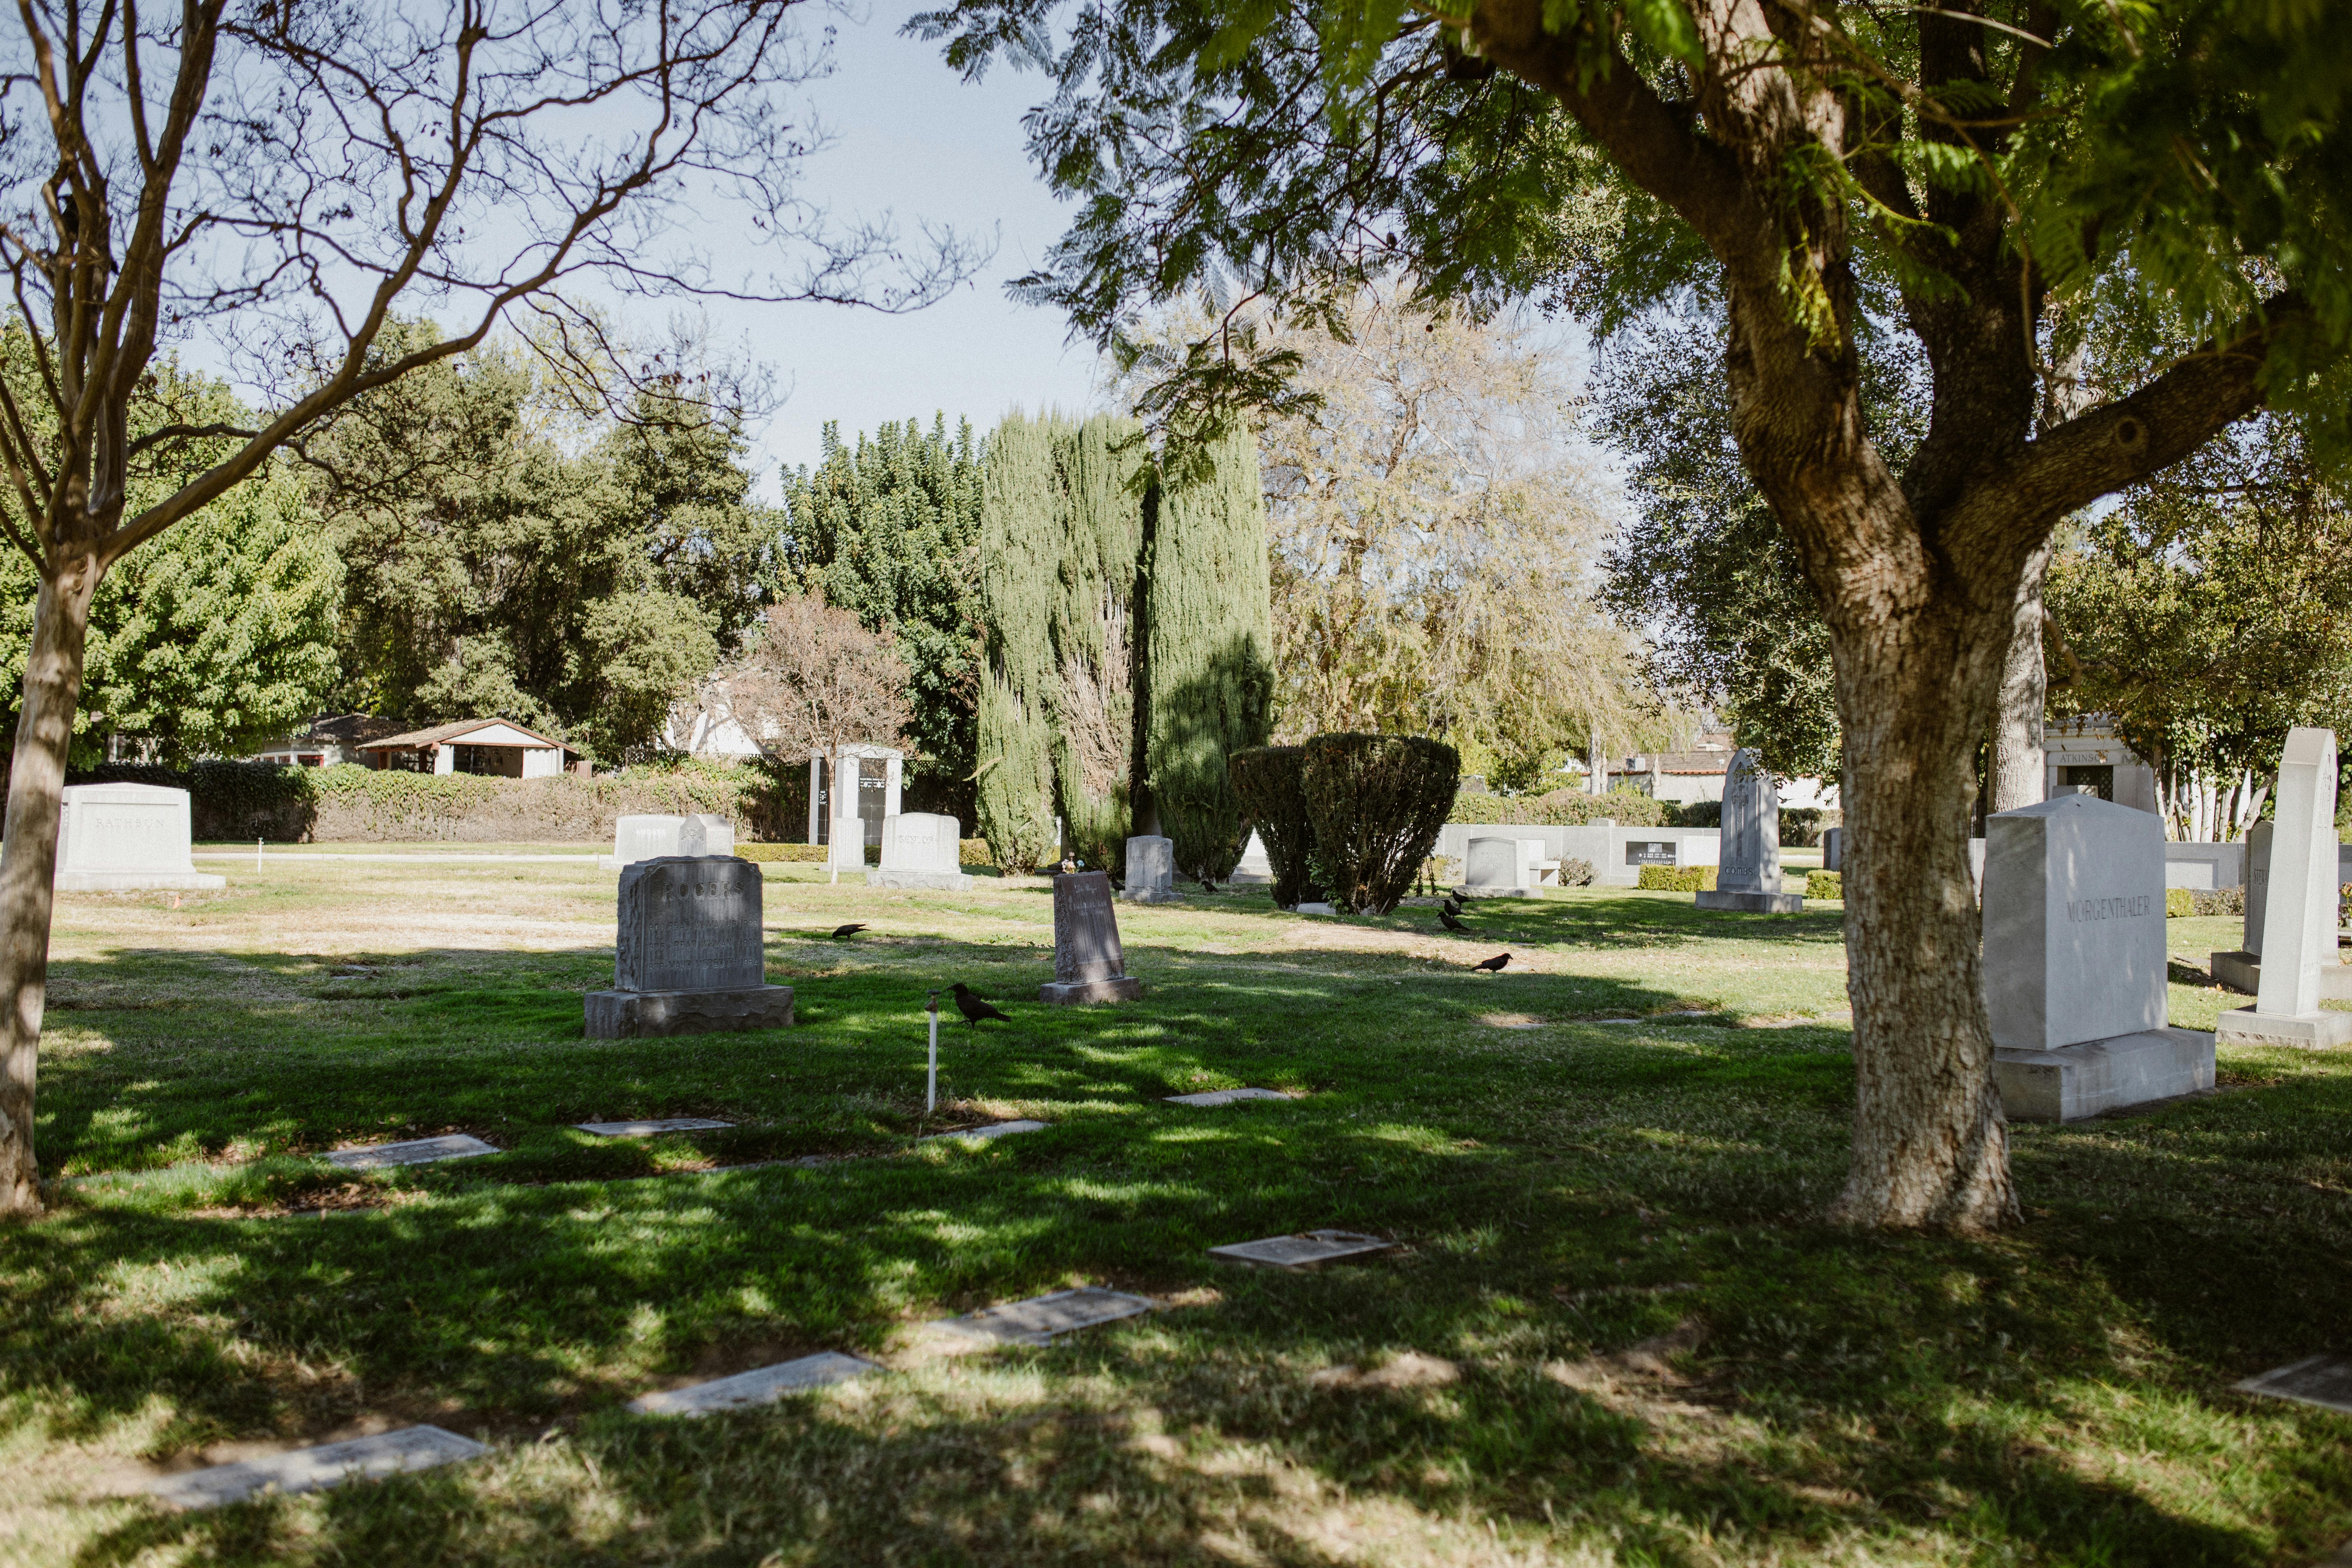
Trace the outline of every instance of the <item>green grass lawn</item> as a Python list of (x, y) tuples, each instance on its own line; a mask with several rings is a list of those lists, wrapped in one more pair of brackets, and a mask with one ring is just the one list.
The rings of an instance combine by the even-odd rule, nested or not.
[[(1473, 906), (1475, 938), (1446, 938), (1425, 909), (1371, 921), (1286, 916), (1252, 890), (1119, 911), (1140, 1003), (1049, 1011), (1051, 893), (1033, 879), (986, 880), (967, 895), (831, 887), (816, 866), (767, 868), (770, 978), (799, 988), (794, 1030), (656, 1041), (583, 1040), (580, 993), (610, 982), (614, 873), (541, 863), (318, 865), (287, 858), (214, 895), (61, 899), (39, 1110), (44, 1170), (60, 1177), (51, 1216), (0, 1234), (0, 1443), (17, 1479), (0, 1506), (0, 1562), (32, 1564), (1059, 1563), (2293, 1563), (2352, 1536), (2352, 1419), (2230, 1392), (2247, 1374), (2352, 1342), (2347, 1316), (2352, 1056), (2224, 1049), (2220, 1094), (2107, 1122), (2014, 1130), (2029, 1226), (1994, 1241), (1848, 1235), (1817, 1221), (1842, 1178), (1852, 1086), (1837, 905), (1783, 919), (1699, 914), (1687, 896), (1599, 890)], [(495, 1444), (491, 1460), (320, 1495), (178, 1516), (127, 1495), (157, 1473), (425, 1419)], [(929, 1319), (1083, 1282), (1150, 1294), (1163, 1310), (1038, 1348), (944, 1356), (915, 1330)], [(889, 1373), (764, 1409), (692, 1422), (626, 1415), (634, 1395), (829, 1348), (886, 1362)], [(1392, 1237), (1392, 1255), (1297, 1276), (1216, 1264), (1206, 1247), (1328, 1225)], [(478, 1160), (358, 1176), (315, 1157), (340, 1142), (474, 1132), (503, 1151)], [(961, 979), (1007, 1005), (1013, 1026), (942, 1023), (940, 1111), (923, 1114), (925, 992)], [(570, 1130), (575, 1121), (717, 1116), (733, 1131), (616, 1144)], [(1014, 1115), (1052, 1126), (990, 1145), (915, 1144), (920, 1134)], [(1299, 1100), (1190, 1110), (1162, 1096), (1252, 1083)], [(2238, 945), (2234, 921), (2171, 921), (2176, 956)], [(2179, 967), (2172, 1019), (2208, 1027), (2225, 999)], [(1507, 948), (1500, 977), (1465, 965)]]

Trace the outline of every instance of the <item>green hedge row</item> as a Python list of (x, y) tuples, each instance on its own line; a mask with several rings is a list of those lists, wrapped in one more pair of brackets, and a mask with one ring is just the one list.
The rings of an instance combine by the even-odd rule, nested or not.
[(1841, 872), (1816, 870), (1808, 874), (1805, 895), (1809, 900), (1843, 900), (1843, 878)]
[(1690, 892), (1717, 889), (1718, 868), (1714, 867), (1696, 867), (1677, 868), (1659, 866), (1646, 866), (1640, 868), (1637, 879), (1637, 887), (1643, 889)]
[(1588, 826), (1608, 818), (1623, 826), (1661, 826), (1672, 825), (1674, 807), (1635, 791), (1619, 789), (1599, 795), (1574, 790), (1561, 790), (1539, 796), (1506, 796), (1481, 793), (1456, 795), (1446, 817), (1449, 823), (1507, 826)]
[(383, 771), (349, 764), (322, 768), (281, 767), (261, 763), (203, 762), (184, 770), (113, 764), (74, 777), (73, 782), (131, 782), (187, 789), (191, 795), (192, 832), (198, 840), (310, 842), (459, 841), (609, 841), (618, 816), (703, 813), (728, 816), (741, 832), (778, 838), (805, 827), (805, 771), (707, 763), (635, 768), (591, 778), (570, 773), (528, 780)]

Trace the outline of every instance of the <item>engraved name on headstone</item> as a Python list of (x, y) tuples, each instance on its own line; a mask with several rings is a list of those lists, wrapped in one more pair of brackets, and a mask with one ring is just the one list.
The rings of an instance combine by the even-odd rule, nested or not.
[(757, 866), (731, 857), (667, 857), (626, 866), (619, 880), (614, 988), (588, 994), (588, 1032), (593, 1038), (784, 1026), (792, 1023), (792, 990), (764, 984), (761, 873)]
[(195, 871), (192, 858), (190, 796), (187, 790), (132, 784), (68, 785), (62, 792), (54, 887), (60, 890), (127, 890), (155, 888), (217, 889), (226, 886), (226, 877)]
[(761, 929), (763, 883), (756, 865), (730, 858), (667, 858), (634, 864), (624, 870), (619, 886), (619, 930), (615, 972), (616, 988), (642, 992), (731, 989), (760, 984), (764, 979)]
[(2213, 1043), (2210, 1035), (2168, 1026), (2163, 828), (2158, 817), (2085, 794), (2072, 794), (1989, 817), (1982, 885), (1983, 985), (1996, 1049), (1995, 1078), (2010, 1116), (2024, 1120), (2067, 1121), (2212, 1087)]
[(1041, 1001), (1055, 1004), (1132, 1000), (1140, 995), (1140, 981), (1126, 975), (1115, 908), (1107, 874), (1099, 871), (1058, 875), (1054, 881), (1055, 948), (1055, 980), (1040, 987)]

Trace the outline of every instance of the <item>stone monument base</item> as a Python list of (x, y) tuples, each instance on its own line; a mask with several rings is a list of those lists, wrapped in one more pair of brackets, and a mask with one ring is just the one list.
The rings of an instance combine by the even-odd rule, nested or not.
[(1056, 1005), (1066, 1005), (1125, 1002), (1139, 999), (1142, 992), (1142, 983), (1138, 977), (1121, 976), (1108, 979), (1076, 982), (1049, 982), (1041, 985), (1039, 994), (1041, 1002)]
[(1698, 909), (1770, 914), (1793, 914), (1802, 912), (1803, 898), (1798, 893), (1702, 889), (1694, 894)]
[(1274, 879), (1271, 876), (1237, 870), (1225, 878), (1225, 886), (1259, 886), (1271, 885)]
[(863, 873), (866, 886), (878, 888), (970, 891), (973, 881), (968, 874), (900, 869), (867, 869)]
[(2047, 1050), (1996, 1048), (1993, 1072), (2006, 1114), (2013, 1120), (2065, 1122), (2094, 1117), (2137, 1104), (2212, 1089), (2215, 1081), (2215, 1035), (2168, 1026)]
[(793, 990), (790, 986), (764, 985), (730, 990), (644, 992), (612, 990), (590, 992), (585, 996), (585, 1034), (592, 1038), (643, 1037), (784, 1027), (793, 1024)]
[(1530, 898), (1536, 896), (1530, 889), (1507, 885), (1462, 885), (1454, 887), (1452, 890), (1457, 899)]
[[(2248, 995), (2258, 994), (2262, 962), (2256, 955), (2241, 951), (2210, 954), (2210, 971), (2216, 983)], [(2352, 964), (2323, 963), (2320, 967), (2319, 997), (2324, 1001), (2352, 1001)]]
[(183, 889), (211, 890), (224, 889), (227, 883), (225, 876), (191, 871), (72, 870), (57, 872), (53, 885), (56, 891), (110, 891), (152, 889)]
[(1147, 904), (1168, 904), (1181, 901), (1184, 896), (1171, 889), (1129, 889), (1119, 891), (1116, 896), (1121, 901)]
[(2222, 1011), (2218, 1021), (2217, 1038), (2227, 1043), (2254, 1045), (2282, 1045), (2315, 1049), (2326, 1049), (2352, 1043), (2352, 1012), (2326, 1011), (2302, 1016), (2264, 1015), (2252, 1006)]

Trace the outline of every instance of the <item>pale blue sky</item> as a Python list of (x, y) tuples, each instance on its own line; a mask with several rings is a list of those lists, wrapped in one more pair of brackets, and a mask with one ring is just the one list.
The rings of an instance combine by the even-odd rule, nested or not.
[(1004, 295), (1003, 281), (1034, 268), (1067, 222), (1067, 209), (1049, 195), (1024, 155), (1019, 116), (1050, 89), (1038, 76), (996, 68), (981, 86), (964, 84), (941, 62), (938, 46), (895, 36), (913, 5), (888, 0), (861, 26), (841, 26), (836, 74), (814, 89), (815, 102), (836, 143), (807, 164), (806, 194), (838, 213), (893, 210), (909, 232), (918, 219), (997, 239), (996, 255), (973, 282), (937, 307), (898, 317), (834, 306), (710, 306), (710, 321), (721, 342), (745, 336), (791, 393), (764, 431), (760, 451), (763, 494), (774, 497), (777, 468), (816, 460), (824, 422), (837, 419), (845, 440), (885, 421), (967, 416), (983, 432), (1013, 405), (1087, 407), (1097, 361), (1089, 344), (1065, 345), (1066, 323), (1057, 312), (1016, 305)]

